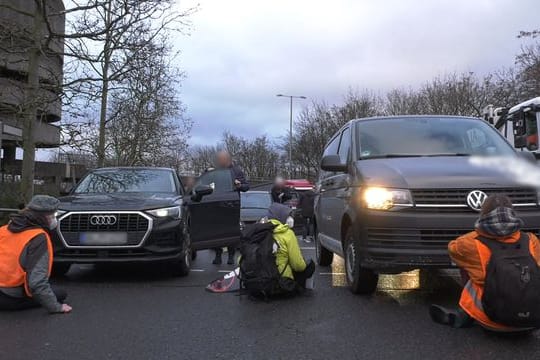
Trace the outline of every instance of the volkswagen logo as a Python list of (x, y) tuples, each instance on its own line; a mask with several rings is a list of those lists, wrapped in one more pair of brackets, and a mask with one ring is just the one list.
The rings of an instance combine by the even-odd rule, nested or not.
[(488, 196), (485, 192), (478, 190), (473, 190), (468, 194), (466, 199), (467, 201), (467, 205), (472, 209), (476, 211), (480, 211), (484, 203)]
[(90, 224), (95, 226), (102, 225), (112, 225), (116, 224), (117, 220), (116, 216), (114, 215), (92, 215), (90, 219)]

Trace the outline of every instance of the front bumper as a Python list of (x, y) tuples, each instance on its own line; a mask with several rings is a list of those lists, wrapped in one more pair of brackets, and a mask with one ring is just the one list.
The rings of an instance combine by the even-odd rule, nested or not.
[(106, 246), (92, 247), (78, 246), (74, 247), (66, 246), (66, 242), (56, 232), (52, 237), (54, 252), (54, 262), (59, 263), (106, 263), (129, 262), (148, 262), (171, 261), (179, 259), (183, 256), (183, 221), (174, 219), (153, 219), (153, 223), (149, 232), (142, 242), (136, 246)]
[[(361, 255), (361, 265), (378, 271), (391, 273), (411, 270), (421, 268), (446, 268), (453, 267), (448, 254), (448, 243), (456, 238), (473, 230), (479, 213), (436, 213), (422, 212), (415, 209), (406, 209), (398, 211), (385, 211), (363, 210), (356, 229)], [(525, 222), (524, 230), (538, 234), (540, 230), (540, 210), (517, 213)]]

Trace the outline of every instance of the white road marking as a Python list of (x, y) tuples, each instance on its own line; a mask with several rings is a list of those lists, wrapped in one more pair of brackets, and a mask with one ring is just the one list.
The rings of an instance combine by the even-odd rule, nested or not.
[(218, 270), (219, 273), (229, 273), (235, 270)]
[(190, 269), (190, 271), (195, 272), (203, 272), (206, 270), (202, 269)]
[(319, 275), (345, 275), (345, 273), (339, 272), (323, 272), (319, 273)]
[(300, 249), (305, 250), (315, 250), (315, 247), (300, 247)]

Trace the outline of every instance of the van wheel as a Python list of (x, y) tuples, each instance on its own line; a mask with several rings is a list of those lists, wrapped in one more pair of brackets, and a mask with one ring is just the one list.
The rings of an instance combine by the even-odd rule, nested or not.
[(333, 253), (327, 249), (320, 243), (319, 234), (316, 228), (315, 231), (315, 244), (316, 256), (317, 264), (320, 266), (330, 266), (333, 260)]
[(183, 237), (184, 239), (183, 244), (183, 248), (182, 253), (179, 260), (174, 264), (173, 271), (174, 275), (179, 276), (186, 276), (189, 274), (191, 265), (192, 257), (191, 240), (189, 232), (186, 228), (183, 233)]
[(378, 279), (378, 275), (372, 270), (364, 268), (360, 266), (359, 250), (357, 241), (354, 237), (352, 226), (347, 231), (345, 239), (345, 245), (346, 247), (344, 252), (345, 258), (345, 267), (347, 282), (351, 290), (355, 294), (363, 294), (368, 295), (374, 293), (377, 287)]
[(51, 275), (53, 277), (60, 277), (66, 275), (70, 269), (71, 265), (70, 263), (54, 263), (52, 268)]

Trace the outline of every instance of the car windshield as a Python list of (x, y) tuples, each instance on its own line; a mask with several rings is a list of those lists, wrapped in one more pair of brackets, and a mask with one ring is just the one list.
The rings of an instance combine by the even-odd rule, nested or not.
[(359, 143), (357, 155), (359, 159), (365, 159), (387, 157), (439, 156), (465, 156), (469, 155), (502, 156), (511, 156), (516, 154), (512, 148), (496, 130), (487, 123), (480, 120), (452, 117), (408, 117), (404, 118), (375, 119), (357, 122), (357, 136)]
[(265, 209), (270, 207), (271, 203), (271, 197), (269, 193), (253, 193), (248, 192), (244, 193), (241, 193), (241, 208), (258, 208)]
[(112, 169), (110, 170), (102, 170), (93, 172), (86, 176), (76, 188), (73, 192), (78, 194), (87, 193), (176, 193), (176, 186), (172, 172), (167, 170), (143, 169)]

